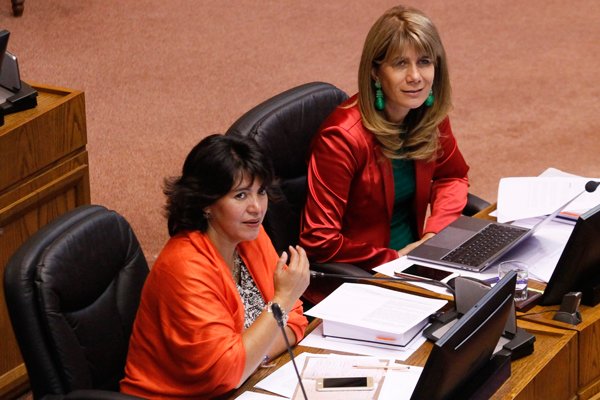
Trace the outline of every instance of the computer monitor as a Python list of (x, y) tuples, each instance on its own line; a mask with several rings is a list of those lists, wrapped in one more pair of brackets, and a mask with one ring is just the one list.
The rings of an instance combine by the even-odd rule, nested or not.
[(410, 399), (444, 399), (460, 397), (460, 393), (473, 377), (490, 362), (496, 346), (503, 332), (507, 320), (513, 309), (516, 278), (516, 273), (511, 271), (482, 297), (466, 314), (435, 343)]
[[(0, 30), (0, 55), (4, 54), (7, 48), (8, 41), (10, 36), (10, 32), (6, 30)], [(3, 58), (4, 57), (0, 57), (0, 72), (2, 68)]]
[(564, 295), (569, 292), (578, 291), (582, 292), (582, 304), (594, 306), (600, 301), (600, 205), (582, 214), (578, 219), (540, 301), (541, 305), (553, 305), (560, 304)]

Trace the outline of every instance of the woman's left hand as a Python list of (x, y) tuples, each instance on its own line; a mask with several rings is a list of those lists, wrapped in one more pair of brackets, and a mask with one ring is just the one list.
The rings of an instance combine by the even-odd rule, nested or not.
[(310, 279), (309, 261), (303, 248), (299, 246), (289, 246), (289, 252), (290, 256), (288, 265), (285, 268), (285, 263), (287, 260), (287, 255), (284, 253), (279, 259), (274, 276), (274, 281), (275, 291), (273, 299), (274, 302), (280, 302), (283, 307), (288, 311), (292, 308), (294, 303), (299, 299), (308, 286)]
[(398, 251), (398, 256), (401, 257), (408, 254), (409, 252), (423, 243), (432, 237), (435, 236), (435, 233), (426, 233), (421, 240), (411, 243), (406, 246)]

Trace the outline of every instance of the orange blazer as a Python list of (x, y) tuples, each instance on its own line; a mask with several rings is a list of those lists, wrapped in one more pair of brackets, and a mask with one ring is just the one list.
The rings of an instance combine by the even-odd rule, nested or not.
[[(196, 231), (181, 233), (170, 239), (156, 261), (145, 283), (130, 342), (124, 378), (121, 382), (121, 391), (145, 398), (179, 399), (184, 398), (211, 398), (234, 389), (242, 376), (246, 353), (241, 339), (244, 328), (244, 307), (226, 264), (205, 234)], [(255, 241), (242, 242), (237, 249), (267, 303), (274, 295), (273, 276), (278, 256), (263, 228)], [(302, 304), (299, 300), (290, 312), (287, 325), (292, 329), (298, 341), (302, 338), (308, 322), (303, 315)], [(273, 335), (281, 334), (274, 330)]]
[[(397, 249), (388, 248), (390, 240), (390, 224), (394, 203), (394, 181), (391, 161), (383, 155), (380, 145), (373, 134), (364, 127), (357, 104), (349, 108), (343, 108), (357, 99), (353, 96), (329, 116), (313, 139), (308, 160), (308, 173), (307, 177), (308, 193), (304, 212), (302, 216), (300, 242), (313, 262), (341, 262), (354, 264), (366, 269), (370, 269), (397, 258)], [(459, 217), (467, 201), (468, 185), (467, 173), (469, 168), (459, 150), (448, 117), (438, 126), (441, 147), (438, 158), (431, 162), (415, 160), (416, 192), (413, 205), (413, 213), (419, 237), (428, 232), (436, 233)], [(426, 218), (429, 206), (431, 215)]]

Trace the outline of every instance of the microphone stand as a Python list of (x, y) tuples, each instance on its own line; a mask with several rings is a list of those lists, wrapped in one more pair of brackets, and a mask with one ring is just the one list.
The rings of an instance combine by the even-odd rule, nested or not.
[(273, 315), (277, 322), (277, 324), (280, 328), (285, 341), (286, 347), (291, 359), (299, 384), (303, 394), (304, 400), (308, 400), (304, 386), (299, 372), (295, 360), (294, 355), (291, 348), (285, 329), (283, 321), (283, 313), (278, 303), (272, 303), (271, 308)]

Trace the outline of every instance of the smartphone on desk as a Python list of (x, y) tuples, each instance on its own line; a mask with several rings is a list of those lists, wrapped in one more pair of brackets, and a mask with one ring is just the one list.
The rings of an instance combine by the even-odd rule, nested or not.
[(316, 379), (316, 391), (364, 391), (373, 390), (374, 387), (373, 382), (373, 378), (369, 376), (360, 376), (356, 377), (342, 377), (320, 378)]
[(397, 276), (402, 277), (421, 279), (428, 279), (440, 281), (448, 277), (454, 273), (452, 272), (435, 268), (417, 264), (414, 264), (394, 274)]

